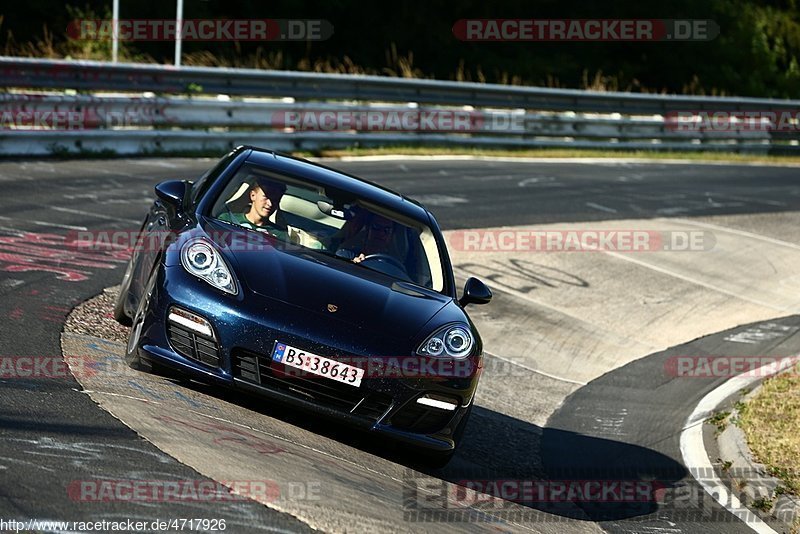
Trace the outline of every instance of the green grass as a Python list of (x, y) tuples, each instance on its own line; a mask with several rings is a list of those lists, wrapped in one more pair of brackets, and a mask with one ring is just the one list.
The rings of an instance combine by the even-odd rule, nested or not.
[(770, 473), (780, 479), (787, 492), (796, 495), (800, 494), (800, 433), (800, 377), (793, 373), (778, 375), (765, 381), (757, 394), (740, 409), (739, 425), (745, 434), (754, 457), (766, 466)]
[(769, 512), (772, 508), (773, 504), (773, 500), (769, 498), (762, 497), (754, 500), (751, 504), (752, 507), (765, 513)]
[(724, 431), (727, 425), (727, 419), (731, 412), (723, 411), (720, 412), (716, 412), (711, 416), (705, 420), (706, 423), (711, 424), (717, 427), (717, 431), (720, 432)]

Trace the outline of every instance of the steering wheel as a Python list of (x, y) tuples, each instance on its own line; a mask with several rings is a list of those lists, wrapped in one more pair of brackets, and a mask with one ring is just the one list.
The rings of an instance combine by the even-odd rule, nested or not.
[(411, 279), (402, 263), (395, 257), (384, 253), (383, 253), (374, 253), (366, 256), (359, 264), (364, 265), (368, 262), (373, 262), (376, 264), (368, 268), (393, 276), (402, 280), (411, 282)]
[(371, 260), (384, 261), (400, 269), (405, 273), (405, 268), (401, 262), (396, 258), (388, 254), (382, 253), (374, 253), (365, 256), (361, 263)]

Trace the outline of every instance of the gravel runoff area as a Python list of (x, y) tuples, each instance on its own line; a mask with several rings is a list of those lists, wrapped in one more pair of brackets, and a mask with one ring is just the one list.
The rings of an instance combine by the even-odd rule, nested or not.
[(102, 338), (114, 342), (126, 344), (130, 328), (119, 324), (113, 317), (112, 312), (115, 300), (119, 290), (119, 285), (110, 288), (106, 288), (101, 294), (86, 301), (77, 306), (73, 312), (69, 314), (63, 330), (73, 333), (84, 334)]

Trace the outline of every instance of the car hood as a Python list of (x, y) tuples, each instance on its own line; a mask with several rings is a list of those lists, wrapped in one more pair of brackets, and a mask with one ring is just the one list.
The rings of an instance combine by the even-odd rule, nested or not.
[(262, 241), (250, 250), (237, 250), (230, 246), (224, 252), (232, 261), (237, 278), (246, 289), (265, 298), (275, 300), (299, 308), (312, 315), (314, 320), (329, 326), (349, 326), (374, 334), (378, 333), (396, 339), (408, 339), (417, 336), (421, 328), (433, 318), (453, 298), (415, 285), (395, 280), (388, 276), (358, 265), (311, 250), (294, 247), (284, 248), (279, 244), (273, 247), (270, 239), (259, 235), (257, 239)]

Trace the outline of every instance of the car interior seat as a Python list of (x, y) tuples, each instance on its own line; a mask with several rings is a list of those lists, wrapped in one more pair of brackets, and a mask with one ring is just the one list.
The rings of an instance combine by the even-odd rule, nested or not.
[(251, 184), (245, 181), (240, 186), (225, 203), (226, 208), (233, 213), (244, 213), (249, 210), (250, 202), (250, 198), (248, 193), (251, 187)]

